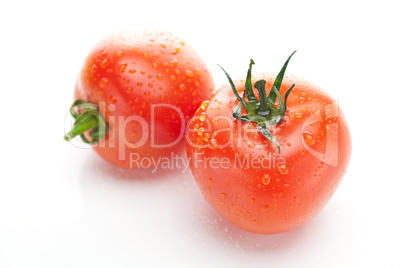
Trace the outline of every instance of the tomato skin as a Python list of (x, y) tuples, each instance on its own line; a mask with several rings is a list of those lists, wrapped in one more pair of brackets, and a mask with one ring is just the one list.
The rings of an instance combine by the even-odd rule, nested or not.
[[(206, 102), (201, 105), (190, 122), (187, 133), (188, 141), (186, 150), (190, 163), (190, 167), (204, 197), (218, 213), (234, 224), (250, 232), (268, 234), (286, 232), (299, 227), (318, 214), (327, 203), (339, 185), (346, 171), (351, 155), (351, 138), (345, 118), (341, 110), (332, 110), (333, 99), (316, 85), (296, 77), (285, 77), (280, 91), (283, 98), (288, 87), (295, 83), (295, 87), (289, 97), (284, 121), (275, 126), (269, 126), (270, 131), (280, 144), (281, 152), (279, 156), (276, 146), (256, 130), (256, 124), (233, 119), (232, 112), (238, 102), (229, 85), (223, 86)], [(261, 74), (252, 77), (252, 84), (261, 79), (267, 80), (266, 89), (271, 89), (275, 77), (274, 75)], [(244, 90), (244, 80), (236, 80), (235, 85), (241, 96)], [(326, 155), (320, 159), (312, 155), (311, 150), (319, 152)], [(326, 140), (331, 141), (325, 146)], [(255, 95), (259, 93), (254, 88)]]
[[(191, 117), (202, 101), (210, 95), (214, 88), (213, 80), (205, 64), (197, 53), (191, 47), (178, 37), (166, 32), (136, 31), (138, 32), (120, 32), (106, 38), (97, 44), (88, 55), (76, 84), (74, 97), (98, 105), (101, 113), (109, 125), (109, 133), (100, 143), (94, 146), (94, 150), (101, 156), (116, 165), (127, 168), (142, 168), (142, 166), (134, 165), (129, 161), (132, 156), (157, 158), (167, 156), (179, 148), (178, 144), (182, 144), (183, 126)], [(159, 145), (172, 145), (161, 148), (152, 144)]]

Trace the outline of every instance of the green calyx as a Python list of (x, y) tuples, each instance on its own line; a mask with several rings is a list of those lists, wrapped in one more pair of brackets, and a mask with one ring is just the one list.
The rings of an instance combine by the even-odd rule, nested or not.
[[(101, 116), (99, 111), (96, 105), (84, 101), (79, 99), (74, 101), (70, 109), (70, 113), (75, 119), (74, 125), (72, 130), (65, 135), (64, 138), (66, 141), (70, 141), (75, 137), (79, 135), (85, 143), (90, 144), (95, 144), (105, 137), (108, 132), (108, 127), (105, 119)], [(91, 142), (86, 138), (84, 134), (87, 130), (89, 135), (91, 138)]]
[[(255, 95), (252, 87), (251, 76), (252, 65), (254, 65), (254, 61), (251, 58), (245, 84), (245, 89), (242, 97), (241, 98), (229, 74), (220, 66), (226, 75), (233, 90), (233, 92), (239, 102), (238, 106), (235, 107), (233, 111), (233, 117), (239, 120), (249, 122), (256, 122), (259, 132), (276, 145), (278, 149), (278, 154), (280, 154), (280, 146), (278, 142), (268, 130), (267, 126), (272, 125), (276, 125), (282, 122), (285, 116), (287, 99), (294, 86), (294, 84), (285, 92), (284, 101), (279, 92), (288, 63), (296, 51), (294, 51), (289, 57), (276, 77), (276, 79), (267, 97), (265, 88), (266, 80), (259, 80), (254, 83), (254, 87), (259, 91), (259, 101)], [(246, 109), (247, 114), (241, 115), (242, 106)], [(279, 102), (279, 107), (275, 105), (277, 98)], [(248, 102), (245, 101), (247, 97)]]

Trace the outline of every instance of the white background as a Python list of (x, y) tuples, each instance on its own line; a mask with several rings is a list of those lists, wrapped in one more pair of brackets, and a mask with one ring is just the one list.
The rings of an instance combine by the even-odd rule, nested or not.
[[(2, 1), (0, 5), (0, 74), (1, 110), (0, 153), (0, 267), (402, 267), (400, 255), (401, 233), (401, 130), (402, 66), (401, 15), (398, 1), (136, 1)], [(287, 73), (303, 77), (321, 86), (338, 100), (347, 117), (353, 140), (353, 152), (350, 167), (339, 189), (325, 209), (311, 222), (292, 232), (275, 235), (255, 235), (239, 229), (220, 217), (203, 199), (190, 173), (178, 174), (174, 170), (166, 175), (127, 171), (112, 166), (101, 159), (90, 149), (78, 149), (63, 140), (65, 120), (71, 102), (75, 80), (87, 53), (98, 40), (117, 30), (145, 28), (165, 30), (180, 36), (196, 49), (208, 65), (218, 87), (227, 81), (217, 64), (221, 64), (234, 78), (244, 76), (250, 57), (256, 61), (254, 72), (278, 72), (284, 61), (293, 50), (298, 49), (290, 64)]]

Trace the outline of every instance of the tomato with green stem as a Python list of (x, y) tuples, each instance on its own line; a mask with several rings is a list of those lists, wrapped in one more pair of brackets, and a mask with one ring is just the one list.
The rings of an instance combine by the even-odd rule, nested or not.
[[(187, 152), (192, 172), (205, 198), (217, 212), (236, 225), (250, 232), (268, 234), (285, 232), (301, 226), (319, 213), (334, 193), (345, 174), (351, 156), (351, 138), (345, 118), (336, 101), (316, 85), (301, 78), (285, 76), (286, 69), (292, 54), (285, 63), (278, 75), (261, 74), (252, 77), (251, 70), (255, 61), (251, 60), (245, 80), (232, 81), (231, 77), (224, 71), (229, 81), (229, 85), (225, 85), (200, 106), (190, 122), (187, 133)], [(265, 88), (270, 88), (268, 94)]]
[(106, 38), (97, 44), (89, 54), (79, 75), (77, 80), (71, 113), (76, 120), (72, 130), (64, 136), (68, 141), (80, 134), (84, 142), (92, 144), (95, 151), (101, 156), (112, 163), (125, 168), (146, 168), (153, 165), (158, 158), (165, 157), (178, 150), (183, 141), (185, 124), (191, 117), (202, 101), (209, 97), (214, 88), (213, 80), (206, 65), (194, 49), (181, 39), (167, 32), (153, 31), (138, 31), (134, 32), (120, 32)]

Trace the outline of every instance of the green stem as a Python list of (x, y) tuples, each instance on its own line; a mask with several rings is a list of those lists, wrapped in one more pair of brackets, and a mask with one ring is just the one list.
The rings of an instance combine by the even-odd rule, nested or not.
[[(74, 102), (71, 107), (70, 110), (71, 115), (75, 118), (75, 121), (72, 130), (67, 133), (64, 137), (64, 140), (68, 141), (72, 140), (75, 136), (81, 136), (82, 140), (86, 143), (91, 144), (95, 144), (105, 137), (108, 132), (108, 128), (107, 124), (97, 108), (96, 105), (88, 103), (84, 101), (79, 99)], [(91, 138), (91, 142), (85, 137), (84, 133), (88, 131)]]
[[(251, 76), (252, 65), (254, 65), (254, 61), (251, 58), (245, 84), (245, 89), (242, 97), (241, 98), (229, 74), (221, 67), (228, 79), (234, 93), (236, 97), (239, 101), (239, 105), (236, 106), (233, 111), (233, 117), (239, 120), (247, 122), (255, 122), (260, 133), (277, 146), (279, 155), (281, 151), (280, 146), (278, 142), (268, 129), (268, 125), (276, 125), (282, 122), (285, 116), (286, 110), (287, 98), (295, 85), (293, 85), (286, 91), (284, 99), (282, 97), (279, 92), (286, 69), (289, 62), (295, 51), (288, 58), (275, 80), (268, 96), (268, 98), (265, 89), (266, 81), (262, 79), (254, 83), (254, 87), (258, 90), (260, 99), (258, 100), (255, 95), (252, 87)], [(245, 107), (248, 113), (240, 116), (242, 107)], [(279, 107), (276, 107), (275, 104), (277, 97), (279, 101)], [(248, 102), (245, 101), (247, 97)]]

